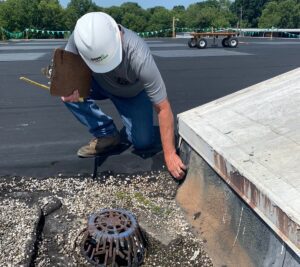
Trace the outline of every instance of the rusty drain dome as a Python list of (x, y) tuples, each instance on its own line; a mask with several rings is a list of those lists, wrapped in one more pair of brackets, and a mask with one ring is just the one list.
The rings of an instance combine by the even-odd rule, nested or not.
[(81, 243), (81, 252), (88, 261), (95, 266), (109, 266), (113, 267), (130, 266), (140, 266), (143, 262), (146, 251), (146, 242), (144, 237), (133, 214), (123, 209), (104, 209), (91, 215), (88, 220), (88, 226), (83, 236)]

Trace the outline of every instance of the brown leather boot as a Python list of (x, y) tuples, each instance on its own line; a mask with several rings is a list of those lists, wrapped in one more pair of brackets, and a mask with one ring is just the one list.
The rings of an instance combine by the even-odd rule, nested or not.
[(113, 136), (111, 136), (94, 138), (86, 145), (80, 148), (77, 153), (78, 156), (83, 158), (87, 158), (94, 157), (101, 154), (114, 150), (120, 143), (120, 136), (121, 135), (117, 134)]

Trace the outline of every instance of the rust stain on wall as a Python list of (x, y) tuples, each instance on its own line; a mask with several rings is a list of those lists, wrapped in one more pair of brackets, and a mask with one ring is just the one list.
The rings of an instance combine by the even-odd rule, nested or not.
[[(243, 266), (252, 267), (256, 266), (252, 262), (249, 256), (243, 247), (237, 241), (233, 247), (232, 245), (234, 242), (236, 233), (232, 227), (232, 222), (231, 213), (227, 211), (228, 207), (227, 199), (224, 191), (219, 187), (206, 181), (205, 175), (198, 166), (195, 166), (189, 170), (189, 173), (185, 181), (178, 190), (176, 198), (178, 204), (185, 212), (186, 217), (195, 233), (203, 240), (206, 248), (215, 266)], [(197, 218), (195, 214), (202, 214)]]
[[(291, 245), (291, 243), (300, 251), (300, 247), (299, 232), (300, 226), (287, 216), (287, 214), (271, 201), (266, 195), (262, 194), (258, 188), (240, 173), (232, 167), (229, 167), (225, 159), (220, 155), (214, 151), (214, 166), (211, 166), (225, 181), (242, 199), (244, 199), (251, 208), (261, 215), (265, 216), (273, 225), (273, 229), (287, 244)], [(232, 171), (228, 171), (229, 168)]]

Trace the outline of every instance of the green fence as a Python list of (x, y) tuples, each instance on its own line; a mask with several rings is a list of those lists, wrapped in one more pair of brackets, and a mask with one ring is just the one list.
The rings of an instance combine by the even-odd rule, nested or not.
[[(21, 39), (44, 38), (67, 38), (71, 33), (71, 31), (65, 30), (49, 30), (43, 29), (27, 28), (23, 31), (19, 32), (11, 32), (3, 28), (1, 28), (2, 39)], [(296, 38), (300, 38), (300, 35), (298, 34), (287, 32), (279, 31), (276, 29), (267, 29), (264, 31), (260, 30), (254, 31), (244, 31), (240, 32), (245, 36), (258, 37), (262, 37), (271, 36), (275, 37)], [(172, 36), (173, 28), (166, 28), (168, 29), (154, 30), (156, 31), (137, 32), (138, 35), (144, 38), (157, 37), (167, 37)], [(177, 32), (209, 32), (230, 31), (234, 31), (234, 29), (228, 28), (215, 28), (211, 27), (207, 28), (200, 28), (180, 27), (176, 27), (175, 30)]]
[[(232, 29), (218, 28), (212, 28), (214, 27), (206, 28), (198, 28), (180, 27), (176, 27), (175, 30), (177, 33), (180, 32), (211, 32), (211, 31), (215, 32), (227, 30), (231, 30)], [(164, 29), (153, 31), (142, 32), (138, 32), (137, 34), (142, 37), (154, 37), (171, 36), (173, 29), (169, 28), (168, 29)]]
[(26, 28), (24, 31), (20, 32), (11, 32), (1, 27), (2, 39), (18, 39), (45, 38), (64, 38), (69, 36), (71, 32), (70, 31), (66, 31), (48, 30), (42, 29)]

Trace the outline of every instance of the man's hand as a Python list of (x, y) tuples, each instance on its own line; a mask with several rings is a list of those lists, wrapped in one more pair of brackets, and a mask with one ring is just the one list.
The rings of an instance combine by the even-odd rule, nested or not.
[(178, 155), (175, 152), (170, 155), (166, 155), (165, 159), (168, 170), (174, 178), (178, 179), (179, 180), (183, 178), (185, 174), (186, 169), (187, 169)]
[(68, 96), (65, 96), (61, 97), (62, 101), (67, 102), (78, 102), (80, 101), (80, 97), (79, 92), (78, 90), (74, 90), (72, 94)]
[(160, 128), (161, 138), (164, 154), (166, 164), (169, 171), (173, 177), (179, 180), (183, 178), (185, 174), (186, 167), (182, 162), (180, 158), (176, 153), (175, 145), (174, 130), (174, 123), (173, 114), (168, 99), (166, 99), (160, 103), (155, 105), (155, 109), (158, 115), (159, 124)]

